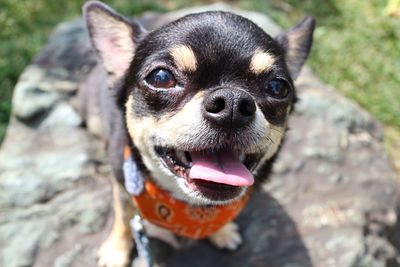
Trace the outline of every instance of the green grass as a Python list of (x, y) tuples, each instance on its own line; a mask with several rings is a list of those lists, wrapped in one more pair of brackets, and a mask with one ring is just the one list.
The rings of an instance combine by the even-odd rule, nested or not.
[(369, 111), (379, 120), (385, 124), (400, 130), (400, 18), (384, 17), (383, 12), (387, 0), (352, 1), (344, 0), (328, 0), (324, 1), (312, 0), (289, 0), (283, 1), (275, 0), (267, 2), (262, 0), (256, 1), (242, 1), (242, 6), (246, 8), (260, 8), (286, 28), (308, 14), (316, 17), (318, 25), (315, 35), (314, 44), (311, 56), (308, 62), (322, 80), (356, 101)]
[[(31, 61), (33, 57), (47, 41), (49, 35), (58, 23), (77, 16), (81, 14), (81, 7), (85, 0), (23, 0), (19, 1), (11, 0), (0, 0), (0, 89), (0, 144), (4, 136), (8, 121), (10, 116), (12, 92), (19, 76), (23, 70)], [(112, 6), (125, 14), (135, 15), (147, 10), (153, 10), (162, 11), (166, 10), (163, 6), (151, 1), (112, 0), (107, 2)]]
[(280, 24), (286, 28), (306, 15), (312, 15), (316, 17), (318, 26), (316, 30), (312, 52), (308, 63), (321, 79), (357, 102), (371, 113), (384, 125), (385, 138), (384, 142), (386, 150), (390, 157), (393, 166), (400, 175), (400, 17), (394, 18), (384, 16), (383, 11), (388, 2), (387, 0), (328, 0), (324, 1), (312, 0), (289, 0), (283, 1), (275, 0), (265, 1), (261, 0), (251, 1), (245, 0), (241, 2), (242, 7), (261, 10), (273, 18)]
[[(400, 18), (391, 18), (383, 16), (383, 10), (388, 0), (371, 0), (367, 1), (345, 0), (328, 0), (324, 1), (312, 0), (288, 0), (284, 1), (276, 0), (239, 0), (232, 3), (244, 8), (256, 10), (268, 14), (286, 29), (307, 14), (315, 16), (318, 22), (313, 50), (309, 62), (313, 70), (320, 76), (322, 80), (332, 85), (349, 97), (355, 100), (372, 113), (381, 122), (400, 131)], [(0, 141), (9, 118), (12, 90), (22, 70), (45, 43), (51, 30), (60, 22), (80, 14), (83, 0), (66, 0), (62, 1), (42, 0), (28, 1), (0, 0), (0, 87)], [(146, 10), (169, 10), (195, 3), (202, 2), (185, 0), (151, 1), (112, 0), (106, 2), (121, 12), (128, 15), (138, 14)]]

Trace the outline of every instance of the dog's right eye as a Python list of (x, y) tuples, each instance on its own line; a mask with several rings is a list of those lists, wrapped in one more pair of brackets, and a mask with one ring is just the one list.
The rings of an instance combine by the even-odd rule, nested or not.
[(283, 99), (284, 98), (288, 95), (290, 91), (290, 87), (287, 82), (284, 81), (280, 79), (274, 79), (270, 81), (269, 82), (265, 91), (269, 96), (279, 99)]
[(150, 85), (155, 88), (160, 89), (168, 89), (172, 88), (176, 86), (177, 82), (172, 72), (166, 69), (155, 69), (157, 70), (153, 70), (146, 78), (145, 81)]

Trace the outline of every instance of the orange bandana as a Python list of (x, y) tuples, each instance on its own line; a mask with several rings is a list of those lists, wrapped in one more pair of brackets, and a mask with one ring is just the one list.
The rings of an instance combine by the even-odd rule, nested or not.
[[(249, 200), (249, 194), (245, 194), (242, 198), (234, 202), (224, 205), (195, 206), (179, 200), (175, 198), (169, 193), (161, 189), (154, 183), (146, 178), (141, 193), (137, 195), (132, 195), (132, 199), (134, 203), (139, 210), (141, 217), (158, 226), (166, 229), (177, 235), (195, 239), (199, 239), (207, 237), (216, 232), (236, 217)], [(125, 149), (125, 162), (131, 158), (130, 150), (127, 146)]]

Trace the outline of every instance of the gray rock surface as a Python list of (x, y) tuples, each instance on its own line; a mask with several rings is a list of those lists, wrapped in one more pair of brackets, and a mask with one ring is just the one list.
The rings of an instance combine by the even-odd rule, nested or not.
[[(300, 99), (290, 123), (290, 130), (269, 182), (254, 193), (249, 205), (239, 217), (245, 243), (238, 251), (231, 253), (216, 250), (206, 241), (195, 243), (183, 241), (184, 248), (176, 250), (158, 240), (152, 240), (152, 246), (161, 266), (257, 266), (280, 267), (389, 267), (400, 266), (399, 188), (395, 175), (382, 148), (382, 130), (373, 118), (357, 105), (344, 98), (318, 80), (309, 69), (305, 69), (296, 83)], [(13, 100), (13, 116), (0, 153), (0, 267), (42, 266), (67, 267), (72, 266), (95, 266), (95, 254), (97, 248), (110, 229), (111, 216), (110, 171), (104, 156), (103, 144), (82, 127), (82, 120), (72, 107), (77, 89), (95, 63), (95, 59), (82, 23), (78, 20), (60, 25), (46, 46), (21, 76)], [(150, 28), (188, 12), (195, 12), (201, 9), (190, 9), (162, 16), (148, 14), (141, 20)], [(244, 12), (268, 32), (277, 33), (280, 29), (265, 16), (254, 12)], [(215, 5), (207, 9), (227, 9), (227, 6)]]

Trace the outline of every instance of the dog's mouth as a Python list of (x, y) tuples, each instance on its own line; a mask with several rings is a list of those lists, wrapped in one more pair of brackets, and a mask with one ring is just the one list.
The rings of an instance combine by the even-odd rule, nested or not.
[(259, 154), (247, 154), (233, 151), (229, 149), (222, 149), (218, 150), (212, 149), (197, 151), (185, 151), (172, 148), (160, 147), (155, 147), (156, 152), (165, 166), (175, 175), (185, 179), (185, 186), (190, 190), (200, 192), (203, 196), (213, 200), (224, 200), (234, 198), (242, 191), (242, 187), (250, 186), (255, 182), (251, 172), (255, 169), (261, 157)]

